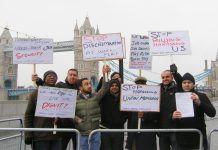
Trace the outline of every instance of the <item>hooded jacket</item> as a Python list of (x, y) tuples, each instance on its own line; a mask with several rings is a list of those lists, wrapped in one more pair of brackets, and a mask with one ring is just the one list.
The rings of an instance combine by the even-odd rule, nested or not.
[[(115, 94), (111, 93), (109, 89), (107, 93), (101, 100), (99, 104), (100, 105), (101, 113), (101, 121), (100, 126), (101, 128), (118, 129), (123, 129), (125, 121), (126, 121), (127, 117), (127, 116), (126, 112), (124, 112), (120, 111), (120, 90), (119, 88), (119, 92)], [(114, 79), (110, 81), (109, 87), (110, 88), (113, 83), (116, 83), (119, 87), (120, 89), (120, 83), (118, 80), (114, 80)]]

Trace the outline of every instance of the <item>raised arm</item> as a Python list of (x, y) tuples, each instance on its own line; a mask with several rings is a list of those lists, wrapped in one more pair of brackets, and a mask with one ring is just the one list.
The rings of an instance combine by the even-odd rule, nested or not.
[(40, 77), (39, 78), (37, 74), (32, 74), (32, 81), (36, 82), (37, 87), (38, 86), (42, 86), (44, 83), (44, 82)]
[(171, 64), (173, 65), (170, 65), (170, 70), (173, 76), (178, 88), (181, 89), (182, 89), (182, 77), (178, 72), (177, 66), (175, 64)]
[(99, 103), (101, 100), (107, 92), (109, 89), (108, 75), (110, 72), (110, 67), (107, 66), (109, 65), (104, 65), (102, 69), (103, 76), (102, 85), (101, 89), (97, 92), (96, 97), (96, 99)]

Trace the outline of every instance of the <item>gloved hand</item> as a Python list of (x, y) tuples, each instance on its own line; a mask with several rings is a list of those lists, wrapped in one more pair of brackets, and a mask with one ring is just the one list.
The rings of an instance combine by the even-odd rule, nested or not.
[(25, 144), (28, 145), (32, 144), (32, 137), (25, 137)]
[(170, 71), (173, 73), (177, 73), (177, 66), (175, 64), (171, 64), (173, 65), (170, 65)]

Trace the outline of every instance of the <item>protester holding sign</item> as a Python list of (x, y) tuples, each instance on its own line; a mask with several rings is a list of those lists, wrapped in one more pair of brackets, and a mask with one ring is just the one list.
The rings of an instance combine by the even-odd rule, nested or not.
[[(172, 117), (173, 113), (176, 109), (175, 98), (175, 92), (179, 91), (178, 90), (177, 86), (173, 80), (173, 76), (170, 70), (166, 70), (162, 72), (161, 76), (162, 80), (161, 87), (161, 95), (160, 112), (159, 127), (163, 129), (167, 129), (176, 128), (176, 123), (174, 122), (173, 121)], [(175, 133), (159, 133), (159, 142), (160, 150), (169, 150), (172, 148), (173, 150), (177, 150), (177, 146), (176, 135)]]
[[(61, 148), (61, 138), (58, 134), (54, 134), (51, 132), (25, 132), (25, 143), (28, 144), (32, 144), (33, 149), (36, 150), (60, 150)], [(43, 117), (39, 117), (35, 116), (36, 104), (37, 104), (38, 90), (36, 90), (30, 97), (30, 99), (28, 103), (27, 109), (26, 109), (24, 122), (25, 124), (25, 128), (54, 128), (54, 125), (60, 126), (58, 124), (58, 119), (52, 118)], [(44, 82), (44, 86), (47, 86), (54, 87), (57, 80), (57, 74), (53, 71), (47, 71), (46, 73), (45, 71), (43, 78)]]
[[(97, 133), (93, 135), (90, 141), (90, 149), (89, 149), (88, 140), (88, 136), (91, 131), (99, 128), (100, 112), (99, 102), (101, 100), (108, 90), (108, 82), (103, 81), (103, 85), (99, 92), (95, 93), (92, 93), (92, 88), (91, 81), (86, 78), (81, 78), (78, 83), (80, 91), (77, 98), (76, 111), (76, 116), (74, 120), (75, 120), (76, 124), (76, 128), (80, 131), (81, 135), (80, 142), (80, 150), (98, 150), (100, 149), (100, 133)], [(109, 73), (105, 66), (103, 66), (103, 73), (105, 79), (107, 77), (104, 75)]]
[[(66, 80), (65, 78), (65, 82), (58, 82), (56, 85), (56, 87), (60, 88), (64, 88), (71, 89), (79, 90), (77, 83), (78, 79), (78, 71), (75, 69), (72, 68), (68, 70)], [(73, 144), (74, 149), (76, 149), (76, 134), (72, 132), (73, 133), (69, 133), (65, 132), (61, 134), (63, 134), (62, 141), (62, 150), (66, 150), (68, 144), (71, 138), (72, 138)], [(61, 119), (61, 128), (75, 128), (75, 126), (72, 120), (73, 119)], [(36, 81), (37, 86), (45, 84), (41, 78), (39, 78), (37, 74), (32, 74), (32, 81)]]
[[(126, 148), (129, 150), (133, 150), (133, 146), (135, 142), (135, 150), (157, 150), (156, 137), (156, 133), (148, 132), (143, 132), (139, 133), (128, 133), (127, 142)], [(141, 118), (141, 126), (140, 124), (141, 129), (154, 129), (158, 128), (158, 126), (159, 112), (133, 112), (132, 111), (131, 116), (128, 121), (129, 123), (129, 128), (132, 129), (137, 129), (138, 123), (138, 118)], [(143, 77), (138, 77), (135, 79), (135, 83), (138, 84), (146, 85), (147, 79)]]
[[(117, 79), (113, 79), (109, 81), (109, 89), (108, 93), (104, 96), (100, 102), (101, 113), (101, 117), (100, 128), (105, 129), (122, 129), (124, 128), (124, 124), (127, 118), (127, 116), (126, 112), (124, 112), (120, 111), (120, 81)], [(103, 133), (105, 132), (101, 133), (101, 149), (104, 150), (123, 150), (124, 134), (125, 133)]]
[[(203, 136), (203, 144), (204, 150), (207, 150), (208, 146), (207, 145), (206, 126), (205, 122), (204, 115), (205, 114), (210, 117), (214, 117), (216, 115), (216, 111), (215, 109), (206, 95), (207, 94), (197, 92), (194, 88), (195, 83), (195, 79), (194, 78), (190, 73), (185, 73), (181, 79), (181, 80), (176, 80), (180, 83), (182, 81), (182, 89), (180, 89), (180, 91), (185, 92), (192, 92), (191, 99), (193, 101), (194, 113), (194, 117), (188, 117), (182, 118), (183, 114), (182, 113), (178, 111), (174, 111), (172, 118), (177, 122), (179, 128), (194, 128), (198, 129), (202, 132)], [(179, 148), (182, 150), (199, 149), (199, 141), (200, 137), (198, 133), (178, 133), (177, 135)]]

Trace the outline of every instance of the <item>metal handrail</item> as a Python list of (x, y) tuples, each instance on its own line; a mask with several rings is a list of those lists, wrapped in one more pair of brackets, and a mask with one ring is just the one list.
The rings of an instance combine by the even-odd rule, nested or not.
[(79, 150), (80, 140), (80, 136), (81, 136), (79, 131), (75, 129), (71, 129), (63, 128), (65, 129), (61, 128), (55, 128), (57, 129), (53, 128), (0, 128), (0, 131), (20, 131), (24, 132), (25, 131), (40, 132), (51, 132), (49, 131), (54, 132), (52, 131), (61, 132), (75, 132), (77, 135), (77, 150)]
[(200, 136), (199, 150), (203, 150), (203, 135), (200, 130), (196, 129), (98, 129), (91, 131), (90, 135), (89, 133), (88, 142), (90, 146), (90, 140), (93, 134), (97, 132), (197, 132)]
[(22, 134), (15, 134), (17, 135), (7, 136), (9, 137), (0, 138), (0, 141), (9, 140), (7, 139), (16, 138), (22, 136)]
[(23, 125), (23, 122), (21, 118), (11, 118), (9, 119), (4, 119), (0, 120), (0, 124), (2, 122), (14, 121), (19, 120), (21, 125)]
[[(20, 118), (12, 118), (8, 119), (4, 119), (0, 120), (0, 123), (12, 121), (17, 121), (17, 119), (20, 123), (20, 128), (23, 128), (23, 120)], [(21, 150), (22, 147), (23, 133), (21, 130), (19, 135), (20, 135), (20, 150)], [(2, 138), (2, 139), (6, 140), (7, 139), (16, 138), (12, 136), (7, 136), (9, 137)], [(15, 136), (19, 137), (17, 135), (13, 135)], [(0, 140), (1, 142), (1, 139)]]
[(211, 139), (212, 133), (217, 132), (218, 132), (218, 129), (213, 129), (209, 132), (208, 139), (208, 150), (210, 150), (211, 146)]

